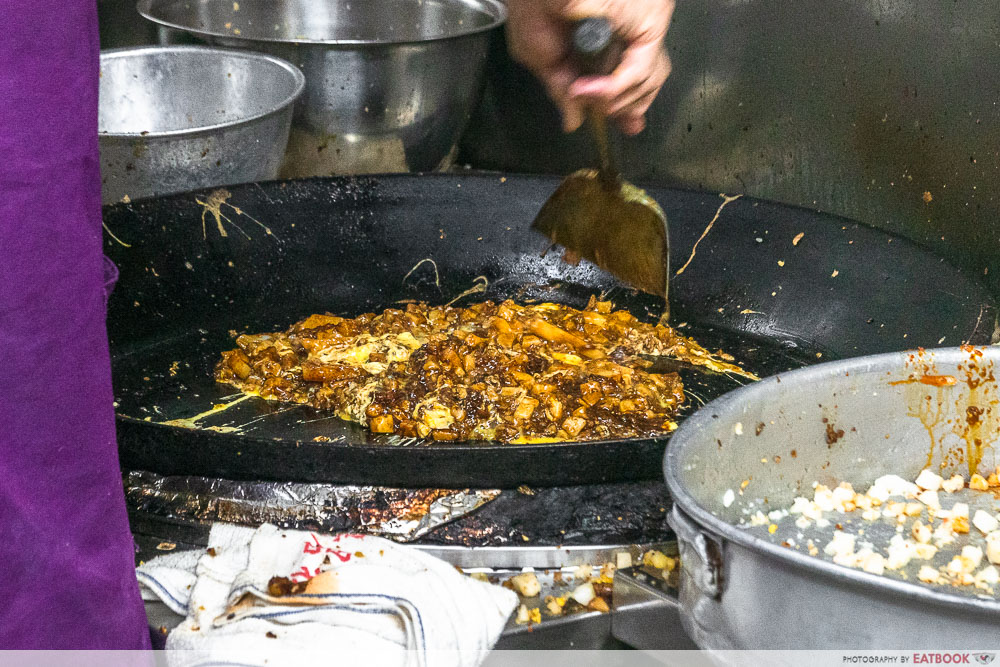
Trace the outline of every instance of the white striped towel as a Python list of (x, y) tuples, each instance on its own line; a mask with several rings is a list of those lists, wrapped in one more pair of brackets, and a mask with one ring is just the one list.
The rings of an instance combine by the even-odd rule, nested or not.
[[(514, 592), (463, 576), (453, 566), (413, 548), (376, 537), (345, 534), (334, 535), (286, 530), (265, 523), (258, 530), (218, 523), (211, 530), (208, 550), (164, 555), (138, 567), (137, 575), (146, 597), (155, 596), (186, 619), (166, 638), (170, 665), (180, 667), (221, 663), (253, 665), (304, 665), (320, 658), (319, 664), (477, 666), (496, 642), (517, 602)], [(268, 583), (277, 575), (298, 583), (293, 594), (273, 595)]]

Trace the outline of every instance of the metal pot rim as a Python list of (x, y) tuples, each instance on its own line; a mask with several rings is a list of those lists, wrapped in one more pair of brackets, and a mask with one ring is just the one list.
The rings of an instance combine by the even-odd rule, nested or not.
[(325, 46), (334, 47), (386, 47), (439, 42), (487, 32), (504, 24), (507, 18), (506, 4), (501, 0), (471, 0), (492, 14), (492, 19), (488, 24), (461, 30), (441, 36), (416, 39), (348, 40), (329, 39), (325, 40), (238, 36), (228, 32), (194, 27), (165, 20), (154, 15), (152, 11), (153, 0), (138, 0), (136, 7), (138, 13), (144, 18), (161, 26), (185, 32), (198, 36), (224, 38), (232, 42), (247, 45), (258, 43)]
[[(785, 381), (805, 385), (824, 380), (832, 375), (870, 372), (902, 367), (912, 351), (902, 351), (827, 362), (783, 373), (737, 389), (708, 403), (682, 423), (666, 448), (663, 464), (665, 480), (673, 502), (702, 528), (726, 541), (731, 541), (750, 550), (827, 578), (880, 591), (890, 596), (908, 597), (922, 602), (1000, 616), (1000, 601), (956, 596), (934, 590), (918, 584), (889, 578), (842, 566), (771, 543), (717, 517), (697, 502), (681, 482), (680, 469), (681, 452), (713, 419), (712, 414), (734, 403), (746, 403), (768, 393), (770, 387)], [(956, 364), (967, 359), (967, 353), (958, 347), (933, 349), (935, 361)], [(1000, 362), (1000, 349), (983, 348), (984, 354)]]
[(301, 71), (286, 60), (267, 54), (230, 49), (196, 46), (143, 46), (110, 49), (101, 51), (100, 56), (102, 64), (107, 59), (154, 53), (188, 53), (195, 52), (206, 55), (221, 55), (226, 57), (269, 62), (280, 67), (292, 75), (295, 83), (292, 93), (272, 108), (254, 115), (215, 124), (172, 130), (137, 132), (117, 132), (98, 130), (99, 138), (118, 138), (152, 140), (165, 138), (192, 137), (238, 127), (281, 113), (298, 100), (305, 88), (305, 77)]

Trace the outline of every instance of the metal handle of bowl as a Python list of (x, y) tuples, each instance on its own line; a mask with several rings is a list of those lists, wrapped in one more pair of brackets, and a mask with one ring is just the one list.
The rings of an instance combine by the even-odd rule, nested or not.
[[(705, 634), (697, 610), (705, 599), (720, 600), (723, 587), (722, 576), (721, 542), (716, 538), (707, 534), (675, 505), (667, 519), (676, 534), (682, 581), (679, 589), (671, 587), (642, 571), (641, 566), (616, 572), (613, 585), (611, 620), (612, 635), (617, 639), (635, 648), (646, 650), (684, 650), (698, 647), (686, 632), (677, 632), (682, 627), (689, 632)], [(664, 632), (663, 628), (674, 628), (673, 632)], [(694, 611), (686, 606), (695, 603)], [(698, 591), (690, 590), (692, 584)]]
[(678, 506), (674, 505), (668, 518), (668, 522), (676, 534), (680, 559), (681, 576), (690, 576), (693, 584), (704, 594), (712, 599), (719, 600), (723, 589), (722, 572), (722, 545), (715, 539), (705, 534)]
[(634, 648), (644, 650), (688, 650), (697, 648), (683, 629), (682, 610), (677, 590), (662, 580), (647, 573), (641, 566), (616, 570), (614, 577), (610, 618), (612, 637)]

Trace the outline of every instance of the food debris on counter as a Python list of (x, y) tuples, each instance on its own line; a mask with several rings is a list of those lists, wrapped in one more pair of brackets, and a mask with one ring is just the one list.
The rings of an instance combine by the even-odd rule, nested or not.
[(523, 597), (535, 597), (539, 595), (540, 591), (540, 584), (534, 572), (524, 572), (515, 576), (510, 580), (513, 587), (516, 592)]
[(667, 556), (662, 552), (658, 550), (650, 550), (643, 554), (642, 560), (642, 564), (647, 567), (660, 572), (660, 578), (666, 580), (669, 574), (676, 570), (678, 563), (678, 559)]
[(465, 573), (478, 580), (496, 583), (517, 593), (520, 605), (514, 618), (514, 624), (532, 626), (549, 619), (590, 612), (609, 613), (612, 605), (612, 589), (616, 570), (636, 566), (647, 574), (676, 587), (680, 561), (658, 549), (648, 549), (635, 558), (628, 550), (614, 553), (614, 559), (599, 565), (584, 564), (547, 570), (527, 568), (520, 572), (486, 570), (481, 568)]

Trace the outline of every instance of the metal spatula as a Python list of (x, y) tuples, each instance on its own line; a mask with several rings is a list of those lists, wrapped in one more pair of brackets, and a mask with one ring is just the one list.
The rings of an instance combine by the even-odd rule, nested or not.
[[(573, 253), (592, 262), (622, 280), (646, 292), (663, 297), (667, 305), (661, 320), (665, 324), (669, 311), (668, 293), (669, 247), (667, 219), (660, 206), (642, 190), (622, 179), (613, 162), (607, 136), (606, 119), (594, 110), (588, 110), (588, 123), (600, 155), (600, 169), (581, 169), (567, 177), (540, 210), (532, 226)], [(620, 61), (624, 43), (614, 34), (609, 22), (603, 16), (578, 20), (572, 31), (574, 54), (582, 74), (610, 75)]]

